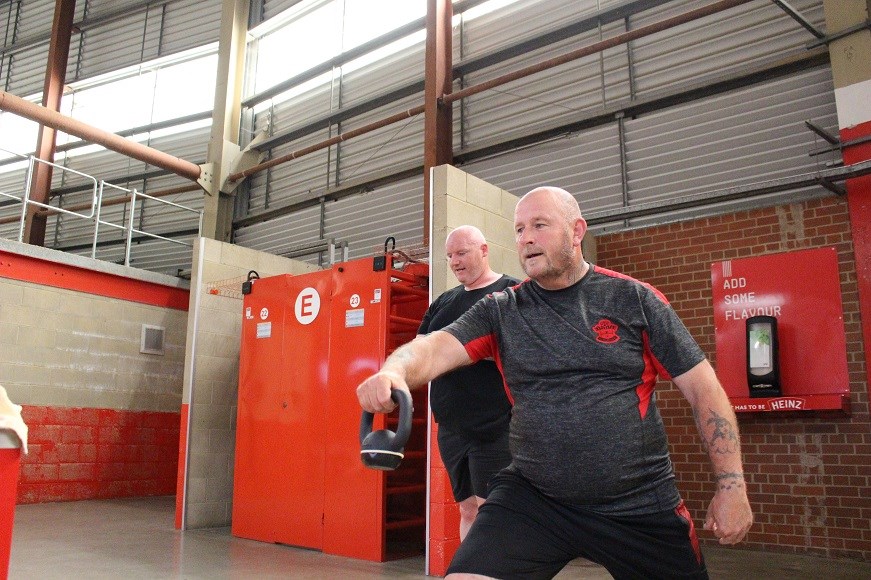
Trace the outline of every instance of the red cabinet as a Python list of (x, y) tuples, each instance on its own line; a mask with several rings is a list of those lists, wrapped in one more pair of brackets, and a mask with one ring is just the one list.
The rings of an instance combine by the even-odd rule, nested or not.
[[(371, 258), (334, 265), (331, 270), (293, 276), (285, 275), (255, 280), (244, 300), (233, 499), (232, 532), (235, 536), (312, 548), (336, 555), (379, 561), (410, 553), (423, 553), (425, 542), (426, 444), (426, 391), (415, 391), (415, 423), (402, 465), (394, 473), (366, 469), (360, 460), (359, 427), (361, 411), (354, 391), (361, 380), (378, 369), (391, 350), (413, 338), (428, 303), (428, 266), (412, 262), (397, 270), (388, 254), (383, 268)], [(375, 428), (394, 427), (397, 413), (376, 417)]]

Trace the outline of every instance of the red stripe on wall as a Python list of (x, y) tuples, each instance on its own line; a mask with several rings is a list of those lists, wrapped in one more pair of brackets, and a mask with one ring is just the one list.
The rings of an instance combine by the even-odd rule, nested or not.
[(454, 499), (449, 477), (441, 459), (437, 443), (438, 425), (430, 417), (429, 454), (430, 460), (429, 483), (429, 514), (428, 561), (429, 567), (426, 573), (431, 576), (445, 576), (448, 567), (460, 544), (459, 531), (460, 518), (458, 505)]
[(23, 405), (22, 417), (28, 426), (28, 454), (22, 456), (17, 502), (23, 504), (91, 499), (169, 495), (175, 494), (179, 443), (179, 413), (168, 412), (83, 408), (46, 407)]
[(178, 461), (176, 483), (176, 496), (175, 529), (182, 529), (184, 505), (184, 489), (187, 460), (187, 429), (189, 418), (189, 404), (184, 403), (181, 407), (179, 427)]
[(111, 274), (3, 251), (0, 251), (0, 277), (12, 279), (91, 294), (186, 311), (188, 310), (189, 290), (166, 286), (150, 282), (126, 278)]

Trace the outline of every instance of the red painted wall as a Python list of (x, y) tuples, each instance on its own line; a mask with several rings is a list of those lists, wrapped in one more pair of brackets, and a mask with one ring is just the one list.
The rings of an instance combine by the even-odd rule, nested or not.
[(459, 529), (460, 518), (459, 507), (454, 499), (449, 476), (441, 460), (437, 442), (438, 425), (430, 420), (430, 471), (429, 540), (429, 565), (428, 574), (432, 576), (444, 576), (451, 561), (460, 544)]
[[(850, 416), (837, 411), (790, 413), (741, 414), (739, 418), (749, 494), (757, 519), (743, 548), (847, 558), (871, 561), (871, 421), (869, 417), (869, 395), (857, 289), (857, 276), (847, 200), (831, 197), (801, 204), (750, 211), (597, 237), (597, 264), (652, 283), (664, 292), (716, 367), (716, 356), (710, 266), (711, 262), (792, 250), (833, 246), (837, 249), (844, 317), (851, 405)], [(701, 449), (689, 405), (670, 383), (660, 383), (657, 390), (659, 407), (667, 428), (679, 487), (694, 518), (703, 542), (713, 542), (713, 535), (701, 528), (714, 488), (708, 459)]]
[[(28, 405), (22, 405), (22, 417), (28, 428), (28, 454), (21, 456), (17, 500), (20, 504), (104, 498), (132, 497), (175, 494), (179, 454), (180, 413), (151, 411)], [(50, 260), (0, 250), (0, 277), (178, 310), (188, 310), (188, 289), (138, 280)]]
[(46, 407), (23, 405), (22, 417), (28, 426), (28, 454), (21, 457), (18, 497), (19, 504), (109, 498), (171, 495), (176, 492), (180, 417), (178, 412), (128, 411), (108, 409)]

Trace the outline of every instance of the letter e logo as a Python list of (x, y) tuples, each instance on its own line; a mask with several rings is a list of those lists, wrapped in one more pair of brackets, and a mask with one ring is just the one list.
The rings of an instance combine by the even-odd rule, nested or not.
[(296, 318), (302, 325), (307, 325), (313, 322), (316, 318), (319, 312), (320, 306), (320, 298), (317, 292), (314, 288), (308, 287), (301, 291), (296, 300), (294, 309)]

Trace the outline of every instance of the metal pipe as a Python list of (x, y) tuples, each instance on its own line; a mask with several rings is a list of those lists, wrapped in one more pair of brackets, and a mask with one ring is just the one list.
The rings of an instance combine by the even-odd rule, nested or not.
[(4, 110), (56, 129), (119, 153), (172, 172), (180, 176), (195, 181), (201, 176), (201, 169), (198, 165), (94, 127), (82, 122), (30, 102), (4, 91), (0, 91), (0, 110)]
[(442, 100), (446, 105), (458, 100), (561, 65), (626, 43), (658, 32), (750, 2), (752, 0), (722, 0), (712, 4), (623, 33), (567, 53), (495, 78), (444, 96)]
[(228, 181), (234, 182), (258, 172), (328, 147), (341, 142), (373, 131), (411, 117), (416, 116), (424, 112), (424, 106), (420, 105), (389, 117), (337, 135), (329, 139), (251, 167), (244, 171), (228, 175)]

